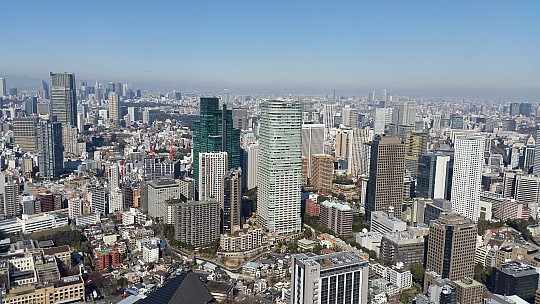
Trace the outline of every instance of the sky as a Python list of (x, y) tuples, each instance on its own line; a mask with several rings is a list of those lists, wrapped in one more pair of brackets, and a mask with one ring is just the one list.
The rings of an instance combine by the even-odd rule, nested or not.
[(49, 72), (74, 72), (78, 80), (116, 81), (134, 84), (143, 88), (166, 88), (184, 90), (201, 88), (219, 90), (226, 88), (240, 92), (313, 93), (330, 94), (334, 89), (340, 94), (366, 94), (371, 90), (387, 88), (389, 92), (402, 95), (517, 98), (540, 101), (540, 1), (458, 1), (384, 1), (235, 1), (84, 1), (29, 1), (3, 1), (0, 22), (0, 76), (25, 77), (47, 80)]

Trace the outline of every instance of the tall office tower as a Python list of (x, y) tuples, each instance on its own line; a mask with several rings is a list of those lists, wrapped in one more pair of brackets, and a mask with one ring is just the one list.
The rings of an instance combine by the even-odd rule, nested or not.
[(381, 96), (380, 100), (385, 102), (389, 101), (388, 98), (388, 94), (386, 89), (381, 89)]
[(392, 120), (393, 112), (392, 108), (376, 108), (375, 111), (374, 132), (376, 135), (380, 135), (385, 134), (386, 125), (390, 123)]
[(450, 117), (450, 128), (453, 129), (457, 129), (462, 130), (464, 125), (463, 118), (464, 117), (458, 114), (452, 114)]
[(350, 106), (346, 106), (346, 107), (342, 109), (342, 124), (346, 126), (347, 127), (354, 128), (358, 127), (358, 110), (353, 108), (350, 108)]
[(180, 199), (185, 202), (186, 201), (195, 199), (195, 181), (191, 178), (185, 178), (178, 181), (180, 189)]
[(78, 146), (77, 148), (78, 136), (78, 129), (75, 127), (68, 125), (62, 125), (62, 133), (63, 155), (67, 156), (65, 158), (72, 157), (79, 155)]
[(370, 153), (370, 163), (369, 178), (367, 188), (366, 216), (369, 220), (371, 211), (387, 211), (391, 205), (394, 209), (396, 217), (400, 218), (404, 196), (403, 189), (404, 185), (405, 167), (404, 161), (405, 149), (399, 138), (395, 137), (384, 137), (377, 135), (370, 144), (371, 148)]
[(14, 144), (19, 146), (23, 151), (28, 152), (37, 152), (37, 135), (36, 131), (38, 122), (38, 118), (34, 117), (27, 117), (25, 118), (17, 118), (13, 119), (13, 130)]
[(453, 158), (451, 155), (442, 153), (428, 153), (426, 154), (420, 154), (418, 164), (418, 172), (416, 189), (417, 197), (432, 199), (444, 199), (449, 200), (451, 196), (451, 185), (453, 170)]
[(532, 107), (530, 103), (520, 103), (519, 110), (519, 114), (523, 116), (528, 117), (531, 115), (532, 111)]
[(78, 132), (82, 133), (84, 132), (85, 118), (83, 114), (82, 113), (78, 113), (77, 116), (77, 126)]
[(293, 260), (291, 279), (291, 304), (301, 304), (316, 303), (320, 304), (343, 303), (353, 303), (364, 304), (368, 303), (368, 278), (369, 270), (368, 261), (361, 258), (355, 255), (351, 252), (340, 252), (310, 257), (305, 254), (300, 254), (294, 255)]
[(6, 79), (4, 78), (0, 78), (0, 97), (7, 96), (8, 94), (7, 90)]
[(223, 197), (221, 200), (221, 233), (232, 233), (236, 230), (241, 229), (241, 202), (242, 196), (241, 177), (242, 171), (238, 168), (229, 171), (225, 176), (223, 180)]
[(334, 158), (330, 155), (322, 154), (316, 154), (312, 156), (311, 179), (310, 184), (314, 187), (315, 191), (323, 191), (332, 192), (332, 186), (334, 166), (333, 162)]
[(334, 127), (335, 105), (334, 107), (334, 104), (327, 104), (325, 105), (324, 106), (324, 124), (326, 129), (328, 130)]
[(540, 136), (539, 138), (540, 133), (540, 129), (537, 129), (537, 137), (535, 145), (534, 157), (533, 174), (538, 175), (540, 175)]
[(478, 136), (462, 136), (455, 139), (455, 148), (451, 196), (452, 210), (476, 222), (478, 217), (479, 211), (480, 193), (482, 190), (482, 173), (484, 165), (484, 160), (485, 138)]
[(248, 123), (248, 115), (247, 108), (233, 108), (232, 110), (233, 126), (234, 129), (242, 130), (246, 130), (249, 128)]
[(373, 91), (369, 93), (368, 96), (368, 101), (370, 102), (375, 101), (376, 92), (374, 91)]
[(459, 280), (465, 278), (472, 278), (474, 274), (475, 261), (474, 261), (477, 231), (476, 225), (469, 219), (453, 213), (441, 213), (438, 219), (430, 222), (430, 230), (428, 240), (426, 268), (426, 272), (433, 271), (444, 278), (448, 278), (452, 280)]
[(24, 110), (26, 111), (27, 115), (33, 115), (38, 113), (37, 111), (37, 107), (38, 97), (36, 96), (32, 96), (34, 97), (27, 98), (24, 102)]
[(174, 205), (173, 208), (175, 231), (175, 239), (181, 242), (192, 245), (197, 247), (209, 244), (219, 238), (220, 222), (220, 218), (219, 203), (214, 200), (210, 201), (191, 201)]
[(72, 126), (77, 126), (77, 103), (76, 94), (75, 75), (67, 73), (50, 73), (50, 74), (51, 81), (51, 85), (50, 89), (51, 93), (51, 100), (50, 104), (51, 110), (51, 116), (56, 116), (57, 121), (64, 124), (68, 124)]
[(94, 89), (94, 101), (98, 103), (99, 106), (100, 104), (101, 98), (101, 94), (99, 84), (100, 83), (96, 80), (96, 81)]
[(349, 141), (351, 130), (349, 129), (337, 129), (336, 133), (334, 146), (335, 156), (337, 158), (348, 158), (349, 148)]
[(199, 199), (205, 201), (213, 199), (221, 203), (222, 203), (223, 193), (223, 179), (228, 171), (228, 156), (227, 152), (207, 152), (203, 153), (199, 153), (199, 178), (198, 183)]
[(302, 155), (301, 126), (302, 107), (301, 102), (292, 100), (268, 100), (261, 103), (260, 134), (260, 146), (258, 172), (258, 212), (257, 217), (258, 223), (269, 231), (282, 233), (297, 232), (301, 231), (301, 219), (300, 215), (301, 199), (300, 195), (302, 167), (301, 159)]
[(21, 202), (21, 198), (18, 184), (14, 182), (9, 182), (4, 184), (4, 198), (3, 205), (4, 215), (7, 217), (13, 217), (18, 216), (22, 213)]
[(427, 152), (427, 133), (419, 131), (411, 131), (406, 133), (405, 138), (405, 163), (406, 169), (413, 178), (416, 179), (418, 175), (418, 169), (419, 155)]
[(374, 135), (373, 130), (368, 129), (352, 128), (349, 138), (349, 146), (348, 169), (348, 174), (352, 176), (358, 176), (364, 174), (368, 174), (369, 172), (370, 149), (368, 143), (373, 140)]
[[(228, 155), (228, 169), (240, 167), (240, 130), (234, 129), (233, 125), (232, 110), (223, 109), (219, 109), (219, 98), (207, 98), (201, 97), (200, 102), (200, 113), (199, 120), (193, 123), (193, 177), (197, 182), (199, 179), (199, 167), (195, 164), (199, 164), (199, 153), (225, 151)], [(200, 187), (197, 183), (196, 188)]]
[(324, 153), (325, 124), (303, 123), (302, 126), (302, 156), (305, 156), (307, 159), (307, 166), (308, 178), (310, 173), (311, 167), (311, 163), (312, 155)]
[(242, 172), (243, 176), (246, 181), (246, 189), (249, 190), (257, 187), (257, 173), (258, 169), (259, 147), (259, 143), (257, 142), (247, 145), (245, 148), (245, 154), (244, 160), (246, 163)]
[(59, 178), (63, 171), (63, 156), (62, 133), (62, 125), (60, 122), (40, 121), (37, 126), (38, 165), (41, 178), (50, 179)]
[(413, 102), (407, 101), (409, 102), (402, 102), (398, 103), (393, 106), (392, 121), (396, 126), (405, 125), (410, 126), (410, 125), (414, 126), (416, 114), (416, 104)]
[(110, 92), (109, 95), (109, 116), (113, 123), (118, 123), (119, 119), (120, 103), (119, 105), (120, 99), (120, 94), (116, 92)]
[(41, 92), (41, 98), (44, 99), (50, 99), (50, 91), (49, 84), (43, 80), (42, 80), (40, 84)]

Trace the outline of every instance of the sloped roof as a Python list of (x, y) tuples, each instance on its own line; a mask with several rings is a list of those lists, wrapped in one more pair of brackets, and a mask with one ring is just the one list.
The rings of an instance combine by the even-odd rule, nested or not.
[(203, 282), (199, 279), (199, 275), (190, 270), (181, 273), (178, 277), (168, 280), (166, 284), (161, 288), (151, 293), (144, 299), (136, 303), (139, 304), (154, 304), (158, 303), (163, 304), (163, 303), (174, 304), (202, 304), (215, 303), (215, 299), (208, 290)]

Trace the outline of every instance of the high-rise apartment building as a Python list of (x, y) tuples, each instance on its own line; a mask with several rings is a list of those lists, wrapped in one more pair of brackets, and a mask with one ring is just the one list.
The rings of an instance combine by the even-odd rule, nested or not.
[(304, 123), (302, 126), (302, 156), (307, 157), (308, 163), (307, 170), (309, 178), (311, 168), (311, 164), (312, 156), (316, 154), (324, 154), (324, 144), (325, 126), (324, 124)]
[(453, 168), (451, 196), (452, 210), (476, 222), (479, 215), (480, 193), (482, 190), (482, 172), (484, 165), (484, 160), (485, 138), (477, 136), (463, 136), (456, 138), (455, 143), (454, 164)]
[(270, 231), (282, 233), (297, 232), (301, 230), (301, 220), (300, 213), (301, 199), (300, 194), (301, 186), (302, 164), (301, 160), (302, 154), (302, 139), (301, 135), (302, 113), (301, 102), (292, 100), (268, 100), (261, 103), (260, 134), (260, 146), (258, 172), (258, 209), (257, 219), (260, 225)]
[(310, 183), (316, 191), (327, 191), (331, 192), (333, 184), (334, 159), (331, 155), (321, 154), (317, 154), (312, 156), (311, 178)]
[(324, 124), (326, 129), (328, 130), (334, 127), (335, 106), (335, 104), (327, 104), (325, 105), (324, 106)]
[(212, 201), (189, 201), (185, 203), (175, 204), (173, 208), (175, 231), (175, 239), (181, 242), (192, 245), (196, 247), (206, 245), (219, 238), (220, 218), (219, 203), (214, 200)]
[(380, 135), (385, 134), (386, 126), (392, 121), (392, 117), (393, 113), (392, 108), (376, 108), (375, 111), (374, 132), (376, 135)]
[[(199, 120), (193, 123), (193, 177), (197, 182), (199, 179), (199, 153), (212, 152), (227, 152), (228, 156), (228, 162), (227, 166), (231, 169), (240, 167), (240, 130), (234, 128), (232, 110), (227, 110), (225, 106), (222, 110), (219, 107), (219, 98), (207, 98), (201, 97), (200, 102), (200, 113)], [(198, 184), (195, 186), (198, 188)]]
[(120, 118), (119, 111), (120, 113), (120, 94), (117, 92), (110, 92), (108, 101), (109, 103), (109, 116), (113, 123), (118, 123), (118, 122)]
[(310, 257), (305, 254), (298, 254), (293, 257), (293, 261), (291, 279), (291, 304), (301, 304), (316, 303), (320, 304), (343, 303), (351, 303), (364, 304), (368, 303), (368, 274), (369, 272), (368, 261), (361, 258), (350, 252), (341, 252), (330, 254)]
[(221, 233), (233, 233), (235, 229), (241, 229), (241, 202), (242, 196), (241, 177), (242, 171), (238, 168), (230, 170), (224, 177), (223, 182), (223, 197), (221, 200)]
[(62, 125), (62, 134), (63, 152), (66, 157), (71, 157), (79, 155), (79, 150), (77, 146), (78, 140), (78, 128), (73, 126), (65, 124), (67, 125)]
[(37, 152), (37, 130), (38, 118), (34, 117), (26, 117), (24, 118), (17, 118), (13, 119), (13, 130), (14, 144), (19, 146), (23, 151), (28, 152)]
[(50, 93), (51, 94), (50, 111), (51, 116), (56, 116), (57, 121), (64, 124), (68, 124), (72, 126), (77, 126), (77, 108), (75, 76), (74, 74), (64, 73), (52, 73), (51, 71), (50, 76), (51, 80)]
[(428, 240), (426, 270), (435, 272), (444, 278), (448, 278), (452, 280), (459, 280), (465, 278), (472, 278), (474, 275), (474, 269), (475, 263), (474, 259), (476, 246), (477, 227), (470, 219), (453, 213), (441, 213), (438, 219), (430, 222), (430, 230)]
[(227, 152), (208, 152), (208, 153), (199, 153), (199, 176), (198, 187), (199, 199), (204, 200), (209, 200), (213, 199), (221, 203), (222, 203), (223, 193), (223, 180), (228, 171), (228, 156)]
[(62, 125), (60, 122), (40, 121), (37, 126), (37, 132), (38, 160), (38, 164), (40, 175), (43, 178), (48, 179), (59, 178), (63, 171), (63, 156), (62, 133)]
[(20, 189), (18, 184), (14, 182), (8, 182), (3, 185), (4, 189), (3, 190), (3, 212), (6, 217), (13, 217), (18, 216), (22, 213), (21, 202)]
[(374, 140), (370, 143), (371, 151), (369, 178), (367, 188), (366, 214), (368, 220), (370, 217), (370, 212), (375, 211), (387, 211), (391, 205), (393, 207), (396, 217), (400, 218), (404, 196), (403, 190), (404, 184), (405, 166), (404, 161), (405, 149), (399, 138), (393, 137), (376, 136)]

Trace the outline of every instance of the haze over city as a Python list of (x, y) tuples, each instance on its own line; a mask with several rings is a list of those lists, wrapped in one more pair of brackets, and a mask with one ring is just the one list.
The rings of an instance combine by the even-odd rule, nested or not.
[(271, 2), (211, 1), (203, 3), (187, 1), (167, 1), (157, 4), (140, 1), (89, 2), (82, 8), (69, 1), (8, 1), (2, 5), (4, 14), (0, 20), (3, 42), (0, 57), (0, 74), (15, 81), (18, 86), (38, 86), (34, 80), (45, 79), (50, 71), (71, 71), (77, 73), (77, 79), (105, 81), (119, 79), (149, 89), (205, 90), (216, 91), (229, 88), (237, 92), (256, 93), (326, 94), (335, 89), (341, 94), (365, 95), (374, 88), (385, 87), (400, 95), (427, 96), (486, 97), (529, 100), (538, 95), (540, 87), (540, 22), (538, 16), (540, 1), (414, 1), (341, 2), (285, 1)]

